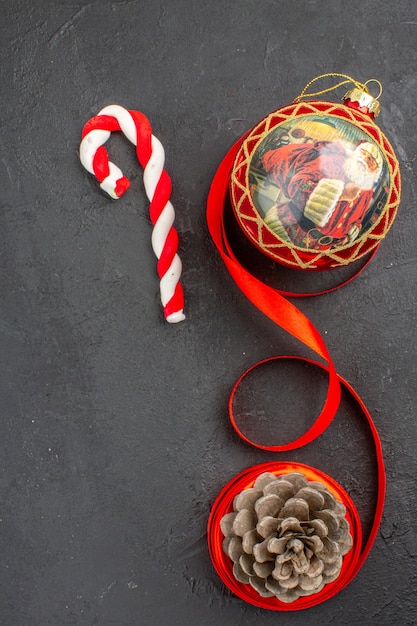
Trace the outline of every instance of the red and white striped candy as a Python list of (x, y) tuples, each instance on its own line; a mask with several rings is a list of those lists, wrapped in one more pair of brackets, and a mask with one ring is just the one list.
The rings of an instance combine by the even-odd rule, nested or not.
[(103, 144), (108, 140), (112, 131), (122, 131), (129, 141), (135, 145), (137, 157), (144, 170), (143, 176), (145, 191), (150, 203), (150, 218), (154, 226), (151, 241), (154, 252), (158, 260), (157, 268), (160, 279), (160, 292), (165, 318), (168, 322), (175, 323), (186, 319), (183, 312), (184, 300), (182, 287), (179, 281), (182, 269), (181, 261), (177, 253), (178, 247), (178, 235), (173, 225), (175, 214), (170, 198), (172, 185), (170, 178), (164, 168), (165, 156), (163, 146), (153, 134), (149, 120), (140, 112), (125, 109), (118, 105), (110, 105), (103, 109), (86, 123), (83, 129), (80, 147), (80, 159), (84, 167), (98, 179), (101, 188), (115, 199), (121, 197), (129, 187), (129, 181), (115, 164), (109, 161), (107, 152)]

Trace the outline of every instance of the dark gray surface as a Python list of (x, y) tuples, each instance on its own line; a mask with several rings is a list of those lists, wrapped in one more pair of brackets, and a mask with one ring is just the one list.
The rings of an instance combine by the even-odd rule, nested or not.
[[(2, 47), (1, 228), (1, 420), (1, 580), (0, 622), (3, 626), (242, 624), (285, 624), (404, 625), (417, 623), (416, 592), (416, 361), (416, 122), (417, 4), (412, 0), (352, 2), (309, 0), (224, 2), (203, 0), (83, 2), (3, 0), (0, 30)], [(388, 481), (387, 498), (381, 530), (369, 559), (353, 583), (335, 598), (307, 612), (278, 614), (259, 610), (230, 595), (213, 570), (206, 550), (205, 531), (210, 506), (224, 483), (247, 466), (281, 457), (250, 448), (233, 434), (227, 420), (227, 397), (239, 373), (260, 358), (303, 350), (252, 307), (232, 283), (209, 238), (205, 223), (205, 202), (211, 179), (224, 153), (242, 133), (270, 111), (290, 102), (314, 75), (333, 71), (347, 73), (362, 81), (375, 76), (384, 84), (379, 124), (395, 148), (403, 171), (403, 198), (398, 218), (373, 262), (355, 282), (334, 294), (298, 303), (323, 334), (340, 373), (354, 385), (373, 413), (383, 442)], [(114, 136), (109, 145), (114, 160), (132, 180), (132, 188), (118, 204), (105, 197), (80, 164), (77, 155), (82, 125), (103, 106), (114, 102), (146, 113), (166, 150), (166, 167), (173, 180), (173, 199), (180, 238), (187, 320), (179, 325), (166, 325), (160, 310), (148, 212), (141, 171), (127, 142)], [(371, 519), (374, 469), (364, 426), (347, 412), (316, 443), (284, 457), (320, 467), (342, 482), (354, 497), (368, 527)], [(291, 415), (291, 396), (282, 395), (283, 413)]]

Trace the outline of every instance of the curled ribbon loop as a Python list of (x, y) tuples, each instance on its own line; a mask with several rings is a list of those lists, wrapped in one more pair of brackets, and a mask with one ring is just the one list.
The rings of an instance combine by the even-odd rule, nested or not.
[(129, 181), (115, 164), (109, 161), (107, 152), (103, 144), (108, 140), (112, 131), (122, 131), (129, 141), (135, 145), (137, 157), (144, 170), (143, 178), (146, 195), (150, 201), (150, 217), (154, 226), (151, 241), (154, 252), (158, 260), (157, 269), (160, 280), (160, 292), (165, 318), (168, 322), (175, 323), (184, 320), (184, 299), (182, 287), (179, 281), (182, 270), (181, 261), (177, 253), (178, 247), (178, 235), (173, 225), (175, 214), (170, 198), (172, 186), (170, 178), (164, 168), (165, 156), (162, 144), (153, 134), (149, 120), (140, 112), (125, 109), (118, 105), (111, 105), (104, 108), (86, 123), (83, 129), (80, 147), (80, 159), (85, 168), (97, 178), (100, 183), (100, 187), (114, 199), (120, 198), (130, 186)]
[[(265, 448), (280, 452), (295, 449), (309, 443), (321, 434), (327, 427), (336, 413), (340, 400), (341, 394), (339, 382), (336, 370), (324, 341), (319, 332), (308, 318), (294, 305), (281, 295), (280, 291), (267, 286), (256, 278), (239, 263), (226, 240), (223, 219), (223, 209), (228, 189), (229, 175), (240, 141), (229, 152), (222, 162), (214, 178), (209, 194), (207, 206), (207, 219), (209, 231), (218, 250), (232, 277), (240, 289), (252, 303), (274, 322), (295, 337), (322, 358), (328, 367), (329, 379), (328, 392), (324, 405), (320, 414), (309, 430), (300, 437), (291, 442), (282, 445)], [(256, 442), (250, 441), (254, 446), (261, 447)]]

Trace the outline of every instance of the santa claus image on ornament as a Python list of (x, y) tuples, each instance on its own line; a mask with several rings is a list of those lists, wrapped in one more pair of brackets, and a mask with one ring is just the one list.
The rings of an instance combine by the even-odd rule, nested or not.
[(384, 158), (378, 146), (360, 130), (345, 121), (338, 120), (339, 129), (327, 122), (309, 120), (305, 123), (281, 132), (277, 143), (277, 131), (273, 142), (270, 138), (263, 142), (255, 155), (251, 173), (252, 181), (256, 180), (253, 196), (256, 206), (261, 209), (264, 222), (281, 239), (302, 248), (322, 250), (348, 245), (357, 240), (378, 217), (378, 207), (383, 205), (382, 199), (388, 187), (388, 176)]

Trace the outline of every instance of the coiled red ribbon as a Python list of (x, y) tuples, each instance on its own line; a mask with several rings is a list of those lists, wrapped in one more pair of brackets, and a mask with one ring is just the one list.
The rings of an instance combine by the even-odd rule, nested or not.
[[(273, 357), (296, 359), (319, 366), (328, 373), (328, 385), (326, 398), (322, 410), (310, 428), (303, 434), (292, 441), (281, 445), (261, 445), (244, 434), (234, 418), (233, 401), (236, 390), (248, 373), (261, 364), (254, 365), (239, 378), (232, 392), (229, 403), (230, 419), (236, 431), (245, 441), (265, 450), (279, 452), (289, 451), (308, 444), (322, 434), (337, 413), (341, 397), (341, 386), (354, 398), (362, 415), (369, 425), (376, 452), (377, 478), (378, 491), (372, 526), (368, 537), (363, 546), (355, 546), (343, 575), (314, 596), (297, 600), (291, 606), (274, 599), (256, 598), (252, 592), (245, 589), (246, 585), (232, 581), (227, 560), (221, 556), (221, 539), (218, 533), (219, 516), (231, 510), (230, 487), (239, 479), (240, 475), (225, 487), (213, 506), (208, 528), (210, 553), (216, 569), (225, 584), (242, 598), (261, 607), (277, 610), (295, 610), (312, 606), (321, 602), (336, 594), (356, 576), (367, 557), (378, 532), (384, 505), (386, 479), (381, 444), (376, 427), (364, 403), (355, 391), (337, 372), (324, 341), (319, 332), (308, 318), (286, 298), (290, 294), (268, 286), (248, 272), (238, 261), (227, 239), (224, 224), (224, 208), (228, 192), (230, 176), (235, 156), (241, 143), (241, 138), (229, 151), (221, 163), (212, 182), (207, 203), (207, 221), (210, 234), (230, 274), (237, 285), (250, 301), (268, 317), (320, 357), (324, 363), (294, 356), (288, 357)], [(361, 528), (359, 515), (342, 494), (342, 500), (350, 511), (355, 528)], [(243, 481), (255, 480), (256, 467), (252, 469)], [(357, 532), (355, 542), (360, 543), (361, 532)]]

